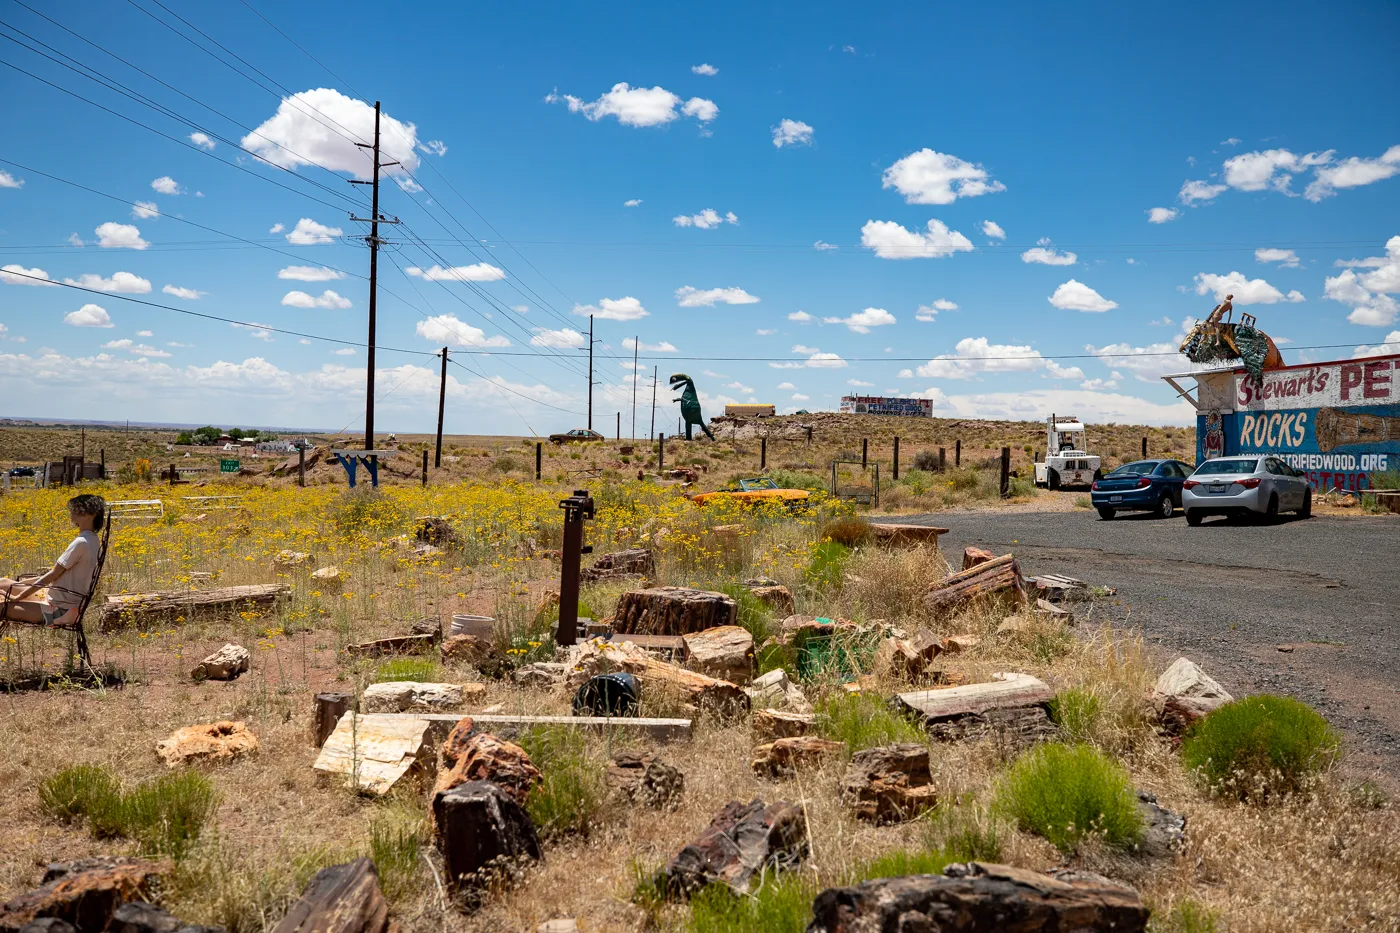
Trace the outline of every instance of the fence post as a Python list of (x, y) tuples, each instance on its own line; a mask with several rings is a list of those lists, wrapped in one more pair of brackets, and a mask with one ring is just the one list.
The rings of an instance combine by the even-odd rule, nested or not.
[(863, 471), (868, 465), (868, 438), (862, 438), (862, 458), (861, 463)]
[(940, 446), (939, 451), (939, 471), (942, 472), (946, 470), (946, 448)]
[(1148, 454), (1148, 439), (1145, 435), (1142, 438), (1141, 450), (1142, 448), (1142, 458), (1147, 458)]
[(298, 486), (305, 488), (305, 449), (304, 445), (299, 445), (298, 450), (299, 455), (298, 468)]
[(766, 437), (761, 437), (760, 460), (760, 470), (766, 470)]
[(101, 474), (99, 478), (105, 480), (107, 477), (105, 466), (105, 448), (101, 448), (99, 452), (100, 456), (100, 472)]
[(171, 486), (175, 486), (177, 476), (176, 465), (172, 462), (170, 465), (170, 481)]
[(428, 452), (426, 446), (422, 452), (421, 483), (421, 487), (426, 487), (428, 476)]
[(1000, 496), (1007, 499), (1010, 495), (1010, 448), (1004, 445), (1001, 450), (1000, 473)]
[(542, 442), (537, 441), (535, 448), (535, 478), (537, 482), (541, 479), (542, 451)]
[(574, 495), (561, 501), (560, 506), (565, 512), (561, 561), (559, 620), (555, 642), (560, 645), (574, 645), (577, 641), (578, 604), (581, 556), (588, 550), (584, 546), (584, 520), (594, 516), (594, 502), (586, 490), (577, 490)]
[(899, 478), (899, 436), (893, 437), (893, 478), (896, 482)]
[(961, 458), (961, 440), (957, 439), (955, 443), (955, 468), (960, 468)]
[(658, 472), (664, 468), (664, 447), (665, 437), (664, 433), (658, 433)]

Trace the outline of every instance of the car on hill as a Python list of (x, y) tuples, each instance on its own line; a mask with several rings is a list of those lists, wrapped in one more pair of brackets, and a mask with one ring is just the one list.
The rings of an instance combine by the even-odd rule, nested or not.
[(1185, 481), (1192, 471), (1192, 467), (1182, 461), (1171, 459), (1146, 459), (1125, 464), (1093, 481), (1091, 488), (1091, 503), (1103, 520), (1111, 520), (1118, 511), (1151, 511), (1161, 518), (1170, 518), (1182, 503), (1182, 489)]
[(779, 487), (771, 477), (756, 477), (737, 480), (730, 488), (694, 495), (691, 500), (700, 505), (722, 499), (731, 499), (747, 503), (755, 503), (769, 501), (780, 501), (796, 507), (804, 506), (810, 498), (809, 490)]
[(563, 433), (550, 434), (549, 442), (560, 445), (568, 443), (594, 441), (600, 441), (605, 439), (601, 433), (588, 429), (576, 429)]
[(1214, 458), (1202, 463), (1183, 484), (1182, 503), (1189, 526), (1197, 526), (1209, 515), (1225, 515), (1230, 518), (1264, 517), (1273, 521), (1282, 511), (1295, 511), (1300, 518), (1310, 518), (1312, 508), (1312, 489), (1305, 475), (1275, 456), (1257, 454)]

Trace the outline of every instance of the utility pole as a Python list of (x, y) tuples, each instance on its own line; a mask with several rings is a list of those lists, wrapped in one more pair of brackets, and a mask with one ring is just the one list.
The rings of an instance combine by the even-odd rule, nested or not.
[(444, 413), (445, 403), (445, 384), (447, 373), (448, 347), (444, 346), (441, 351), (442, 361), (441, 370), (440, 391), (436, 438), (436, 448), (434, 460), (434, 468), (440, 468), (441, 462)]
[(657, 386), (659, 370), (659, 366), (654, 366), (653, 395), (651, 417), (651, 425), (649, 435), (649, 439), (655, 438), (655, 419), (657, 395)]
[(356, 218), (352, 213), (350, 220), (357, 222), (369, 222), (371, 226), (370, 236), (365, 238), (370, 248), (366, 398), (365, 435), (364, 450), (374, 449), (374, 409), (377, 290), (377, 253), (381, 242), (378, 234), (379, 222), (398, 224), (398, 219), (382, 219), (379, 212), (379, 185), (381, 169), (401, 164), (397, 162), (380, 163), (380, 102), (376, 101), (375, 107), (374, 144), (355, 143), (359, 147), (372, 149), (373, 172), (371, 181), (350, 180), (352, 184), (368, 184), (372, 186), (371, 218)]
[(631, 438), (636, 439), (636, 397), (638, 376), (637, 372), (639, 343), (639, 336), (634, 336), (634, 361), (633, 374), (632, 401)]
[(594, 316), (590, 314), (588, 353), (589, 360), (588, 365), (587, 420), (587, 428), (592, 431), (593, 393), (593, 367), (594, 329)]

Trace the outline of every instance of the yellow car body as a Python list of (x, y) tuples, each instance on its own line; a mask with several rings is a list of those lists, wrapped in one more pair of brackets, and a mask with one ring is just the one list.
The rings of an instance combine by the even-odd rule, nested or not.
[(707, 501), (730, 500), (754, 503), (772, 501), (791, 503), (800, 503), (810, 499), (810, 493), (805, 489), (780, 488), (769, 478), (740, 480), (738, 490), (723, 490), (693, 495), (692, 500), (697, 504), (704, 505)]

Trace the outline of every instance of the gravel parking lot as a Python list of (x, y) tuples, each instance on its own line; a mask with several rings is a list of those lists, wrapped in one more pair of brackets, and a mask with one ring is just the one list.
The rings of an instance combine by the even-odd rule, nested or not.
[(1075, 512), (947, 512), (894, 519), (949, 527), (941, 543), (951, 560), (967, 544), (1016, 553), (1026, 573), (1059, 572), (1118, 589), (1116, 598), (1098, 602), (1091, 615), (1138, 628), (1168, 654), (1184, 654), (1199, 663), (1234, 694), (1273, 692), (1294, 696), (1316, 707), (1347, 734), (1357, 767), (1395, 772), (1400, 754), (1400, 519), (1392, 517), (1286, 517), (1274, 525), (1228, 524), (1217, 518), (1191, 529), (1181, 517), (1161, 521), (1145, 515), (1124, 515), (1106, 522), (1083, 510)]

